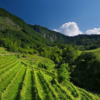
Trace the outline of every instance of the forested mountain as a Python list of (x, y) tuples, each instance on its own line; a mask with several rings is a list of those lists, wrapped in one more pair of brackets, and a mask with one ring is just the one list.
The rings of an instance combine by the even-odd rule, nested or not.
[[(67, 44), (65, 43), (70, 44), (72, 44), (80, 46), (83, 46), (83, 48), (88, 49), (94, 49), (90, 46), (94, 46), (92, 45), (96, 43), (100, 40), (100, 35), (94, 35), (96, 34), (92, 35), (88, 35), (84, 34), (85, 35), (80, 35), (72, 37), (66, 36), (58, 32), (52, 31), (44, 27), (37, 25), (28, 25), (31, 27), (36, 31), (42, 35), (40, 36), (42, 36), (52, 42), (56, 44), (56, 45), (63, 44)], [(100, 46), (95, 46), (95, 48), (100, 47)]]
[(39, 47), (47, 45), (50, 45), (51, 44), (48, 40), (41, 36), (40, 35), (38, 32), (34, 31), (34, 29), (30, 28), (23, 20), (11, 14), (5, 10), (1, 8), (0, 9), (0, 45), (5, 47), (9, 49), (7, 50), (16, 51), (23, 51), (27, 52), (23, 49), (33, 49), (33, 47), (35, 51), (38, 47)]
[[(66, 36), (58, 32), (52, 31), (44, 27), (37, 25), (30, 25), (26, 23), (21, 19), (13, 15), (5, 10), (1, 8), (0, 9), (0, 45), (5, 47), (9, 49), (7, 50), (17, 51), (21, 51), (28, 52), (25, 50), (30, 49), (34, 49), (34, 52), (38, 51), (38, 47), (51, 46), (63, 44), (71, 44), (80, 46), (81, 50), (86, 49), (94, 49), (93, 44), (97, 43), (100, 39), (100, 35), (80, 35), (72, 37)], [(99, 45), (97, 46), (95, 46), (95, 48), (100, 47)]]
[(71, 37), (67, 36), (64, 35), (58, 32), (52, 31), (44, 27), (37, 25), (29, 25), (29, 26), (39, 33), (40, 33), (40, 35), (52, 42), (57, 45), (57, 44), (61, 44), (70, 43), (71, 39)]

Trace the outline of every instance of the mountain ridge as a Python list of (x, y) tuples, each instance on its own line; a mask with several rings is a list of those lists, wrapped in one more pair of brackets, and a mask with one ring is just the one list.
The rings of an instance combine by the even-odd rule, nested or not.
[[(8, 38), (2, 33), (4, 33), (8, 34), (9, 32), (13, 33), (13, 37), (20, 38), (18, 39), (22, 42), (21, 43), (20, 47), (24, 48), (28, 47), (26, 48), (33, 48), (37, 50), (37, 47), (40, 47), (45, 45), (46, 46), (52, 46), (56, 45), (67, 44), (78, 45), (82, 50), (91, 48), (91, 46), (100, 40), (100, 35), (86, 35), (86, 34), (74, 36), (75, 37), (65, 36), (65, 35), (58, 32), (53, 31), (39, 25), (30, 25), (26, 23), (20, 18), (10, 13), (2, 8), (0, 8), (0, 31), (3, 37)], [(7, 39), (10, 41), (15, 42), (10, 38), (10, 39), (12, 40)], [(22, 46), (22, 45), (26, 45), (27, 46)], [(99, 45), (97, 48), (100, 47)], [(16, 38), (15, 40), (17, 41)], [(30, 46), (33, 45), (32, 47)], [(4, 43), (3, 45), (5, 45)], [(10, 37), (10, 34), (9, 36)]]

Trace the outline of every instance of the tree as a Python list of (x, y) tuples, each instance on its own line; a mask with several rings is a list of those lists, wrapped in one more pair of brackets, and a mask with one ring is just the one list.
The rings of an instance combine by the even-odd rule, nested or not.
[(98, 60), (96, 55), (92, 52), (85, 52), (83, 53), (76, 59), (74, 64), (77, 66), (75, 67), (73, 72), (71, 73), (72, 79), (71, 77), (71, 81), (75, 82), (73, 83), (81, 87), (89, 90), (92, 91), (100, 92), (100, 84), (99, 86), (100, 82), (100, 76), (99, 78), (100, 72), (100, 61)]
[(66, 63), (62, 64), (58, 70), (58, 79), (59, 83), (61, 83), (66, 82), (70, 80), (70, 72), (67, 72), (69, 71), (65, 69), (68, 68), (68, 64), (64, 64)]

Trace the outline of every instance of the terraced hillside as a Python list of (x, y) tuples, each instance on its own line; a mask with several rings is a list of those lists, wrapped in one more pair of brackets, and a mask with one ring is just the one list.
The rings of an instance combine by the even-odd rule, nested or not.
[(71, 83), (70, 82), (66, 83), (62, 86), (62, 85), (58, 83), (56, 73), (52, 73), (51, 71), (47, 71), (47, 70), (36, 67), (33, 65), (28, 65), (28, 64), (23, 62), (16, 58), (16, 56), (7, 55), (5, 56), (0, 56), (0, 100), (100, 100), (100, 98), (99, 96), (95, 94), (95, 95), (75, 86)]

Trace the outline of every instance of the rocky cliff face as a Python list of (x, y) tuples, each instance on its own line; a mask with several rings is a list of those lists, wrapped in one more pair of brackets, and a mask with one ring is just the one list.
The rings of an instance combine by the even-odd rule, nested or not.
[(45, 38), (50, 39), (51, 42), (55, 41), (57, 38), (57, 36), (55, 35), (51, 35), (53, 36), (46, 34), (48, 33), (41, 33), (41, 35)]
[(33, 27), (35, 31), (36, 31), (42, 35), (43, 37), (51, 41), (52, 42), (56, 40), (57, 38), (56, 34), (55, 34), (51, 32), (53, 31), (49, 32), (50, 30), (47, 29), (42, 27), (42, 28), (39, 26), (34, 25)]

